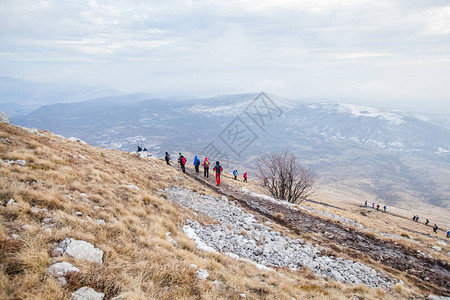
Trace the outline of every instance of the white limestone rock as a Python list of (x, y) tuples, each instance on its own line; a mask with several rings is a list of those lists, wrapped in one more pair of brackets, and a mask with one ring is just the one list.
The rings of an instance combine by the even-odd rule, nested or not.
[(93, 289), (89, 287), (85, 286), (72, 293), (72, 300), (101, 300), (103, 299), (105, 295), (102, 293), (98, 292)]
[(87, 143), (82, 140), (78, 138), (74, 137), (69, 137), (67, 140), (74, 142), (78, 142), (84, 144), (85, 144)]
[(17, 159), (19, 160), (15, 160), (15, 163), (21, 166), (25, 166), (26, 165), (26, 161), (24, 160)]
[(68, 274), (79, 272), (79, 269), (71, 264), (67, 262), (58, 262), (48, 267), (47, 272), (49, 274), (56, 277), (62, 277), (67, 275)]
[(61, 242), (53, 251), (55, 255), (59, 255), (66, 254), (70, 256), (75, 258), (80, 259), (99, 264), (102, 264), (103, 251), (95, 247), (91, 244), (85, 241), (72, 239), (73, 238), (67, 238)]
[(100, 225), (105, 225), (106, 224), (105, 220), (101, 219), (95, 219), (94, 222)]
[(0, 112), (0, 122), (5, 123), (9, 123), (8, 117), (6, 113)]
[(174, 239), (170, 236), (171, 232), (166, 232), (166, 237), (168, 241), (172, 244), (174, 245), (172, 246), (177, 246), (177, 243), (175, 239)]
[(209, 277), (209, 273), (205, 270), (204, 269), (200, 269), (196, 271), (196, 277), (200, 279), (205, 280)]

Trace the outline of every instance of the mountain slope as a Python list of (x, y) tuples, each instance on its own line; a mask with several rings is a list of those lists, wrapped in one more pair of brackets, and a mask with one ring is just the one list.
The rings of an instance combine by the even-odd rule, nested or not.
[[(184, 232), (184, 225), (194, 220), (205, 227), (218, 225), (208, 214), (185, 209), (167, 199), (171, 189), (181, 190), (182, 194), (194, 193), (199, 198), (220, 201), (215, 192), (168, 166), (161, 160), (150, 157), (146, 159), (133, 154), (97, 148), (78, 142), (67, 141), (48, 132), (28, 130), (0, 123), (0, 219), (1, 282), (0, 295), (2, 299), (25, 298), (41, 299), (68, 298), (72, 292), (83, 286), (88, 286), (105, 294), (107, 299), (120, 294), (125, 299), (213, 298), (218, 299), (242, 298), (244, 294), (250, 298), (287, 299), (308, 297), (341, 299), (354, 297), (395, 299), (420, 295), (421, 290), (404, 277), (404, 285), (397, 285), (389, 292), (382, 288), (373, 289), (363, 285), (351, 285), (317, 277), (308, 269), (300, 268), (296, 272), (286, 268), (270, 270), (261, 268), (247, 261), (233, 259), (223, 254), (201, 251)], [(55, 257), (54, 246), (66, 238), (87, 241), (104, 252), (101, 264), (91, 263), (67, 254)], [(47, 274), (47, 268), (56, 261), (72, 263), (79, 271), (66, 276), (67, 285), (61, 286), (56, 278)], [(424, 253), (435, 254), (427, 247), (433, 239), (410, 233), (412, 239), (422, 242)], [(269, 229), (276, 237), (285, 236), (299, 238), (273, 223)], [(301, 237), (313, 243), (319, 237), (312, 233), (304, 233)], [(235, 183), (225, 174), (224, 180), (238, 188), (240, 184)], [(246, 188), (259, 189), (253, 182)], [(389, 221), (383, 228), (396, 224)], [(370, 260), (363, 260), (362, 264), (371, 264)], [(324, 256), (330, 250), (321, 250)], [(239, 239), (240, 233), (232, 238)], [(368, 223), (362, 219), (357, 222)]]

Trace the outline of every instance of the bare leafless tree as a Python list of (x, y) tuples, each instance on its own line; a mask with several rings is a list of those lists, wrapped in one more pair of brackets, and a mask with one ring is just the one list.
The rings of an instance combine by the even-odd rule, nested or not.
[(298, 163), (295, 155), (289, 152), (285, 152), (281, 154), (266, 154), (260, 155), (258, 159), (259, 175), (263, 178), (265, 178), (265, 187), (271, 195), (279, 199), (286, 200), (291, 203), (300, 203), (314, 193), (314, 187), (318, 180), (318, 176), (311, 171), (311, 169), (303, 167), (302, 165)]

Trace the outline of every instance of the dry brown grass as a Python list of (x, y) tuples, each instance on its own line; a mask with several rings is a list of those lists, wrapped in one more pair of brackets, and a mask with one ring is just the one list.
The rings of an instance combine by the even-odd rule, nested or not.
[[(232, 259), (222, 254), (208, 253), (198, 250), (193, 241), (186, 237), (182, 230), (186, 218), (195, 219), (204, 224), (215, 222), (209, 218), (201, 215), (195, 216), (192, 212), (166, 200), (160, 189), (175, 185), (188, 188), (202, 194), (215, 195), (215, 193), (165, 164), (162, 160), (144, 160), (127, 153), (97, 148), (60, 139), (47, 132), (41, 137), (10, 125), (0, 124), (0, 136), (8, 139), (12, 143), (0, 142), (0, 199), (4, 204), (13, 197), (18, 205), (0, 206), (0, 299), (68, 299), (71, 292), (87, 284), (110, 297), (121, 294), (126, 299), (240, 299), (240, 293), (251, 299), (331, 298), (336, 299), (352, 298), (354, 293), (366, 299), (403, 297), (413, 295), (403, 287), (397, 287), (390, 293), (363, 287), (353, 287), (318, 278), (308, 270), (293, 271), (282, 269), (278, 271), (261, 271), (249, 263)], [(68, 286), (59, 286), (56, 279), (46, 274), (46, 269), (52, 263), (51, 246), (67, 237), (84, 240), (93, 244), (104, 251), (104, 263), (100, 266), (67, 257), (62, 258), (78, 267), (81, 272), (68, 278)], [(205, 281), (197, 278), (191, 264), (207, 270), (211, 276)], [(27, 166), (7, 166), (3, 159), (22, 159), (27, 161)], [(258, 191), (257, 183), (249, 179), (249, 183), (235, 182), (237, 186), (254, 187)], [(178, 242), (176, 247), (166, 239), (166, 231)], [(42, 223), (47, 216), (54, 220), (48, 225)], [(105, 220), (104, 226), (95, 222), (100, 219)], [(81, 217), (74, 215), (78, 211), (84, 213)], [(13, 233), (20, 236), (16, 239), (12, 238)]]

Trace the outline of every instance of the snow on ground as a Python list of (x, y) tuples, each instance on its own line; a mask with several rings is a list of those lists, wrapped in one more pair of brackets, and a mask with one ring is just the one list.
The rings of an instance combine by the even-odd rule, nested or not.
[(390, 111), (372, 107), (353, 104), (338, 104), (337, 107), (338, 111), (350, 113), (354, 116), (359, 117), (365, 117), (380, 118), (385, 120), (395, 125), (399, 125), (404, 123), (403, 117), (396, 113)]
[(219, 251), (235, 258), (249, 260), (262, 270), (268, 267), (287, 267), (293, 269), (301, 267), (307, 267), (311, 269), (319, 276), (329, 277), (338, 281), (358, 284), (362, 283), (372, 287), (389, 287), (397, 281), (388, 277), (384, 272), (373, 269), (358, 262), (321, 255), (321, 247), (310, 243), (306, 243), (301, 239), (293, 239), (273, 230), (261, 221), (257, 220), (254, 215), (246, 212), (238, 205), (224, 197), (220, 199), (212, 196), (203, 196), (189, 190), (174, 186), (165, 190), (169, 200), (180, 204), (197, 212), (205, 214), (219, 222), (218, 224), (202, 225), (196, 221), (186, 220), (186, 225), (183, 229), (186, 234), (196, 242), (197, 247), (210, 251)]

